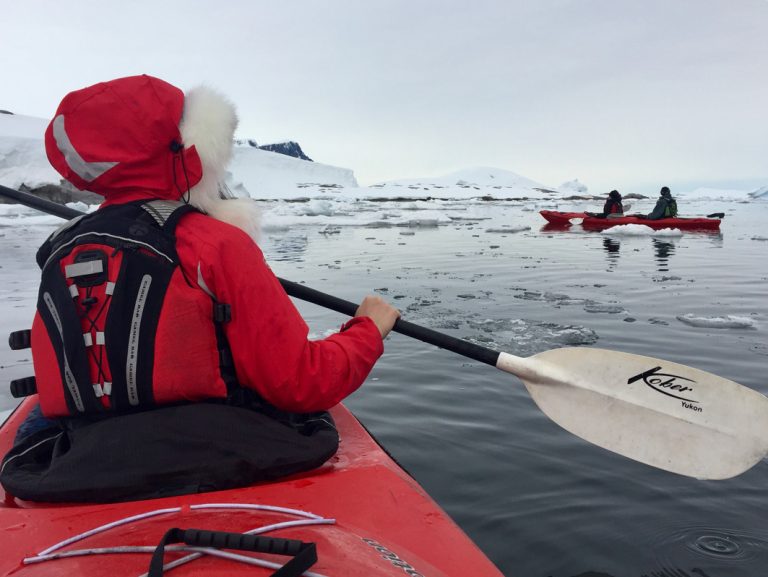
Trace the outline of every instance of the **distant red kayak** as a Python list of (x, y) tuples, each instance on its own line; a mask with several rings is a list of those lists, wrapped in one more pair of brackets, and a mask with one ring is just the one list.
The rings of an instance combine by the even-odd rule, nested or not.
[[(267, 530), (261, 535), (316, 543), (317, 561), (304, 575), (344, 577), (360, 576), (379, 577), (464, 577), (469, 576), (502, 577), (501, 573), (421, 487), (392, 460), (342, 404), (331, 410), (342, 441), (338, 453), (320, 468), (279, 480), (237, 489), (148, 500), (107, 504), (45, 504), (20, 501), (0, 491), (0, 527), (3, 537), (0, 547), (0, 575), (23, 577), (45, 576), (136, 577), (147, 571), (152, 550), (170, 527), (233, 532)], [(207, 554), (175, 551), (166, 547), (165, 562), (184, 563), (167, 574), (180, 577), (266, 577), (275, 570), (252, 565), (253, 560), (284, 564), (287, 557), (216, 549)], [(15, 431), (35, 401), (29, 397), (0, 428), (0, 450), (3, 454), (10, 448)]]
[(651, 220), (633, 216), (627, 216), (611, 218), (600, 218), (589, 216), (583, 212), (566, 212), (543, 210), (539, 212), (549, 223), (564, 226), (571, 225), (571, 219), (582, 219), (581, 224), (583, 229), (600, 230), (619, 225), (632, 224), (644, 225), (654, 229), (676, 228), (683, 230), (718, 230), (721, 222), (719, 218), (706, 218), (702, 217), (692, 218), (679, 217)]

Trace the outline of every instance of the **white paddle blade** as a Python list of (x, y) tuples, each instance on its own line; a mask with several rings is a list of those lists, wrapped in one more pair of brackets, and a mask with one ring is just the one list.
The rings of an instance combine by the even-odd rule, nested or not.
[(645, 356), (594, 348), (562, 348), (541, 353), (527, 359), (502, 353), (496, 366), (521, 378), (538, 407), (554, 421), (570, 432), (594, 444), (643, 463), (669, 471), (701, 479), (727, 479), (746, 471), (764, 458), (768, 452), (768, 397), (737, 383), (691, 367)]

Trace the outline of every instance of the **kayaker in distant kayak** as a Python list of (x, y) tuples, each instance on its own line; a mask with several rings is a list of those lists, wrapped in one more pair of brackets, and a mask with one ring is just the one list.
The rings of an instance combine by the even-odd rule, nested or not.
[(622, 195), (616, 190), (612, 190), (608, 195), (604, 205), (602, 213), (598, 213), (586, 212), (587, 215), (599, 218), (614, 218), (623, 216)]
[[(95, 213), (73, 220), (51, 236), (37, 254), (43, 272), (38, 310), (32, 330), (31, 343), (41, 412), (64, 428), (64, 438), (54, 437), (71, 456), (89, 443), (101, 453), (91, 466), (103, 466), (103, 455), (128, 450), (119, 443), (130, 442), (132, 421), (144, 430), (157, 428), (160, 441), (167, 425), (169, 436), (199, 425), (183, 415), (190, 403), (209, 402), (206, 416), (221, 413), (221, 424), (238, 439), (258, 438), (250, 416), (224, 410), (225, 404), (254, 409), (287, 422), (296, 417), (328, 410), (361, 386), (383, 351), (383, 342), (400, 313), (379, 296), (367, 296), (339, 332), (321, 340), (309, 340), (307, 325), (265, 261), (258, 244), (258, 206), (250, 199), (225, 199), (221, 188), (231, 156), (237, 119), (234, 104), (217, 92), (203, 86), (186, 93), (161, 80), (144, 75), (103, 82), (66, 95), (44, 135), (49, 162), (74, 186), (104, 195), (105, 201)], [(260, 478), (243, 476), (248, 461), (270, 460), (259, 454), (263, 440), (232, 461), (231, 481), (223, 471), (214, 481), (191, 474), (197, 485), (213, 488)], [(273, 459), (278, 465), (301, 440), (278, 440), (271, 431)], [(204, 460), (210, 457), (183, 453), (176, 438), (167, 459)], [(170, 491), (187, 492), (196, 484), (173, 473), (173, 483), (188, 484)], [(19, 450), (11, 467), (4, 466), (3, 475), (12, 475), (24, 452)], [(100, 439), (82, 440), (98, 423)], [(44, 501), (55, 484), (38, 491)], [(87, 475), (88, 462), (72, 463)], [(267, 477), (297, 470), (279, 468)], [(331, 422), (323, 412), (315, 421)], [(331, 455), (324, 454), (315, 467)]]
[(676, 200), (671, 195), (670, 189), (665, 186), (660, 189), (660, 195), (652, 212), (642, 217), (651, 220), (656, 220), (664, 218), (671, 218), (677, 216), (677, 207)]

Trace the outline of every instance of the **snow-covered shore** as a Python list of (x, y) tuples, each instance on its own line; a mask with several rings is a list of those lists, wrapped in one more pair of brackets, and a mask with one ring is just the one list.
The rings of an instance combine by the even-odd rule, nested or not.
[[(530, 210), (536, 209), (537, 204), (579, 200), (597, 202), (604, 197), (603, 192), (590, 193), (587, 187), (576, 179), (557, 186), (535, 181), (508, 170), (490, 167), (473, 167), (440, 176), (394, 180), (360, 187), (352, 170), (299, 159), (243, 145), (237, 145), (226, 183), (236, 195), (260, 200), (289, 201), (316, 199), (342, 203), (337, 208), (344, 212), (350, 209), (349, 201), (393, 199), (406, 200), (446, 201), (494, 199), (525, 203)], [(60, 178), (50, 165), (45, 154), (43, 139), (48, 120), (21, 115), (0, 114), (0, 184), (13, 188), (34, 188), (48, 184), (60, 184)], [(727, 190), (704, 188), (691, 191), (673, 191), (681, 203), (696, 200), (742, 202), (768, 198), (768, 185), (755, 190)], [(319, 212), (328, 212), (329, 205)]]

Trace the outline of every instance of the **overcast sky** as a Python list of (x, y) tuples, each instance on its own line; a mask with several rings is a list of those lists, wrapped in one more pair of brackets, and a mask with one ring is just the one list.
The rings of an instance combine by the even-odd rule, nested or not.
[(203, 82), (222, 90), (237, 104), (241, 121), (238, 135), (263, 143), (295, 139), (315, 161), (353, 169), (361, 184), (406, 177), (437, 176), (466, 167), (491, 166), (506, 169), (553, 186), (577, 177), (595, 193), (617, 188), (623, 192), (655, 192), (663, 184), (685, 188), (703, 184), (749, 187), (768, 183), (768, 0), (297, 0), (282, 2), (275, 0), (120, 0), (20, 0), (2, 3), (0, 30), (0, 109), (49, 118), (66, 92), (108, 79), (146, 72), (186, 89)]

